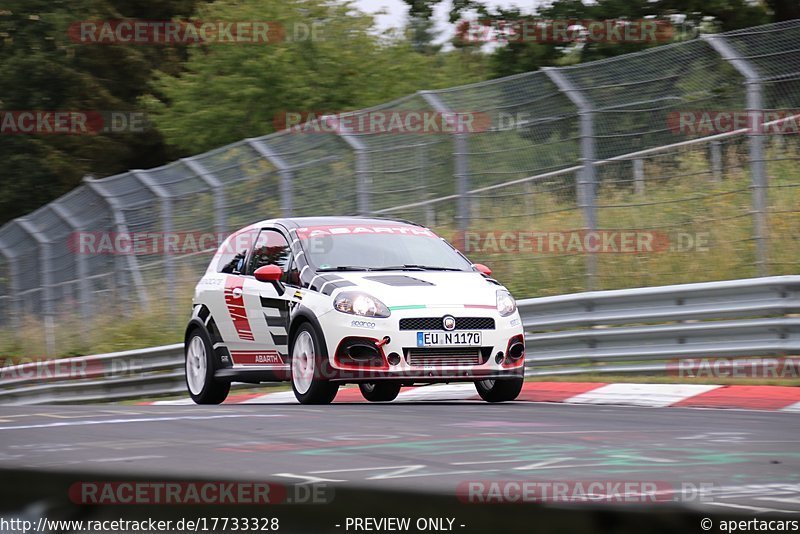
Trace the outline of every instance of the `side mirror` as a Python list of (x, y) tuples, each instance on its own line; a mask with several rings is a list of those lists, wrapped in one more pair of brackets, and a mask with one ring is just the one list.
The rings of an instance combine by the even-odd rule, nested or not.
[(492, 272), (490, 268), (483, 264), (474, 264), (473, 266), (481, 273), (484, 275), (489, 276), (493, 273)]
[(276, 265), (266, 265), (257, 269), (254, 273), (256, 280), (263, 282), (272, 282), (279, 281), (283, 273), (282, 269)]

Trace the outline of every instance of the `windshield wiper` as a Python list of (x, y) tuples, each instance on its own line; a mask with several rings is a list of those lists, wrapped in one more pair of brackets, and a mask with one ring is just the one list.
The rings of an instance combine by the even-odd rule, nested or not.
[(460, 271), (462, 270), (457, 268), (434, 266), (430, 266), (414, 264), (405, 264), (400, 266), (390, 266), (384, 267), (372, 268), (372, 270), (377, 271), (400, 270), (408, 270), (423, 271), (427, 270), (440, 271)]
[(374, 270), (373, 268), (361, 266), (354, 266), (347, 265), (343, 266), (327, 267), (317, 269), (318, 272), (343, 271), (369, 271)]

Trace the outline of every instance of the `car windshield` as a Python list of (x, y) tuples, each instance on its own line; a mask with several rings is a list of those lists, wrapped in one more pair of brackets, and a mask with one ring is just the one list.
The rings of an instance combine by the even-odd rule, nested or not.
[(400, 270), (421, 270), (468, 271), (472, 270), (471, 263), (440, 238), (427, 229), (412, 227), (348, 227), (346, 228), (330, 228), (302, 229), (299, 233), (308, 262), (317, 270), (325, 271)]

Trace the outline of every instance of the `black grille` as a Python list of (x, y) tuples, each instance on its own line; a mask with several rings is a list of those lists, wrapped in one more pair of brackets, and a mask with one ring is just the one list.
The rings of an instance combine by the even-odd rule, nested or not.
[(463, 365), (477, 365), (483, 363), (480, 348), (424, 348), (406, 349), (406, 355), (408, 363), (412, 366), (440, 366)]
[[(400, 330), (444, 330), (442, 322), (442, 317), (430, 317), (426, 318), (404, 318), (400, 320), (399, 325)], [(495, 328), (495, 322), (493, 318), (487, 317), (455, 317), (455, 330), (490, 330)]]

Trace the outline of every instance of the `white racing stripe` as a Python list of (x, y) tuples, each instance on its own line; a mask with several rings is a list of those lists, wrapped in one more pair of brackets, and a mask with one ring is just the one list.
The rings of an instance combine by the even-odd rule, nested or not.
[(782, 411), (800, 413), (800, 402), (797, 402), (781, 409), (780, 411)]
[(615, 404), (660, 407), (668, 406), (689, 398), (722, 387), (717, 385), (673, 384), (651, 384), (617, 383), (603, 386), (567, 399), (563, 402), (574, 404)]
[(404, 402), (429, 401), (466, 400), (477, 397), (477, 392), (473, 383), (461, 383), (457, 384), (452, 384), (428, 386), (422, 386), (406, 391), (401, 391), (397, 398), (397, 401)]
[(243, 401), (241, 404), (299, 404), (292, 390), (288, 391), (284, 391), (266, 394)]

